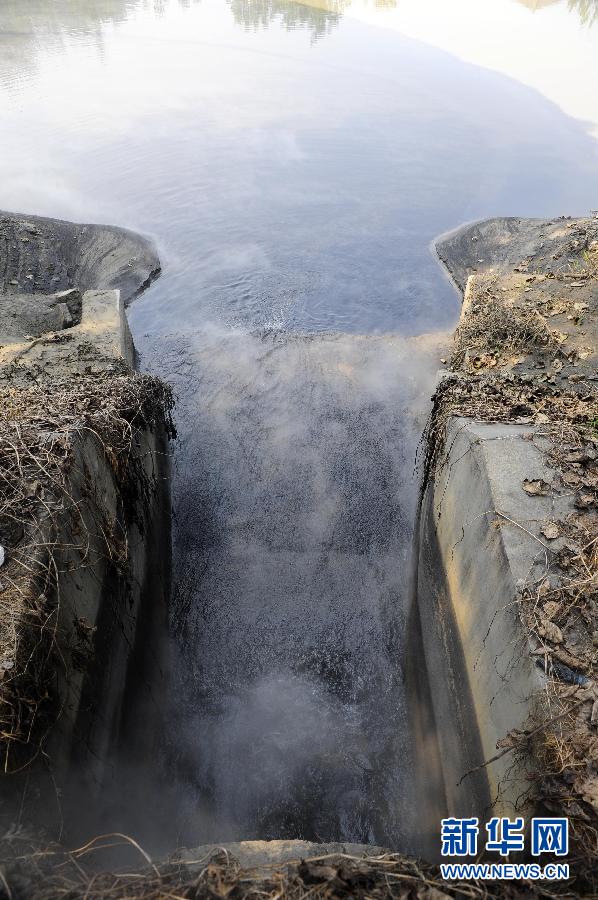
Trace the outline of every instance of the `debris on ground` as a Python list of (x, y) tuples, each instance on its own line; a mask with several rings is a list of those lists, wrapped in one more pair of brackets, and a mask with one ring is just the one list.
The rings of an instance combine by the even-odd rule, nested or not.
[[(500, 900), (517, 897), (536, 898), (574, 898), (580, 895), (572, 891), (557, 891), (551, 883), (534, 882), (502, 883), (473, 881), (449, 883), (443, 880), (438, 867), (395, 853), (358, 856), (336, 853), (251, 868), (243, 867), (226, 848), (214, 850), (202, 858), (181, 860), (174, 857), (165, 865), (154, 865), (142, 848), (125, 835), (106, 835), (71, 853), (50, 850), (20, 857), (17, 840), (14, 859), (0, 860), (5, 872), (4, 880), (13, 892), (13, 900), (120, 900), (269, 900), (346, 900), (350, 898), (367, 898), (371, 900), (449, 900), (453, 898), (496, 898)], [(128, 842), (145, 858), (143, 868), (130, 867), (126, 872), (101, 872), (89, 865), (89, 858), (103, 845), (110, 848)]]

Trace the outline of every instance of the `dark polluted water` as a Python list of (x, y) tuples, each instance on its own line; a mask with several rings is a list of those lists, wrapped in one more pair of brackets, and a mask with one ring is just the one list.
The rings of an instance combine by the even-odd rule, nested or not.
[[(143, 369), (165, 377), (176, 388), (178, 439), (173, 448), (174, 583), (169, 663), (145, 674), (154, 698), (147, 710), (131, 695), (122, 716), (143, 723), (144, 751), (128, 746), (102, 819), (104, 830), (125, 829), (161, 849), (236, 838), (295, 837), (377, 842), (408, 850), (422, 801), (414, 795), (402, 665), (410, 553), (416, 498), (415, 453), (440, 355), (434, 341), (415, 337), (454, 327), (459, 302), (428, 248), (434, 236), (467, 220), (498, 215), (550, 216), (585, 213), (598, 192), (595, 140), (586, 127), (529, 87), (401, 34), (341, 15), (346, 2), (327, 10), (288, 1), (3, 0), (0, 5), (1, 207), (78, 221), (103, 221), (148, 233), (158, 242), (164, 275), (127, 311)], [(467, 34), (471, 21), (454, 0), (455, 23)], [(487, 9), (514, 10), (510, 0), (487, 0)]]
[(271, 838), (338, 839), (405, 846), (412, 828), (411, 764), (401, 663), (409, 552), (414, 512), (413, 458), (433, 375), (430, 347), (412, 340), (385, 336), (305, 335), (273, 331), (250, 333), (213, 327), (162, 349), (163, 375), (187, 386), (178, 415), (181, 426), (175, 482), (176, 526), (172, 623), (177, 647), (176, 684), (187, 703), (175, 726), (174, 766), (188, 786), (183, 825), (203, 841)]

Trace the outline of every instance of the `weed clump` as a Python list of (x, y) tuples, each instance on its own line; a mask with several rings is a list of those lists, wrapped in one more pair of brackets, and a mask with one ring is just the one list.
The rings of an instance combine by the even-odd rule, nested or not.
[[(76, 465), (76, 447), (83, 438), (92, 440), (105, 457), (124, 496), (131, 498), (144, 487), (135, 449), (140, 430), (171, 426), (172, 397), (168, 388), (156, 378), (131, 373), (124, 367), (93, 374), (71, 374), (65, 379), (26, 376), (18, 367), (3, 372), (0, 378), (0, 544), (4, 561), (0, 567), (0, 749), (4, 773), (13, 773), (27, 767), (41, 753), (52, 724), (60, 714), (53, 691), (60, 655), (56, 642), (60, 608), (60, 577), (76, 555), (80, 566), (89, 565), (89, 521), (83, 510), (85, 504), (72, 494), (71, 476)], [(104, 535), (105, 555), (114, 560), (119, 538), (118, 529)], [(72, 522), (70, 544), (65, 547), (63, 525), (68, 516)], [(119, 561), (126, 566), (126, 545)], [(86, 623), (79, 623), (83, 638)]]

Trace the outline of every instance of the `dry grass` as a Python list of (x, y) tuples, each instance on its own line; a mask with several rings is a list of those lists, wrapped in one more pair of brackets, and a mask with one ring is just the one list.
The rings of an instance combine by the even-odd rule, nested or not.
[[(63, 553), (77, 550), (82, 565), (87, 565), (88, 545), (83, 515), (70, 489), (69, 477), (76, 440), (88, 434), (100, 445), (126, 497), (137, 489), (133, 449), (137, 432), (169, 417), (172, 401), (169, 392), (157, 379), (117, 371), (91, 375), (73, 375), (64, 380), (27, 379), (17, 369), (0, 377), (0, 543), (6, 548), (7, 558), (0, 570), (0, 744), (3, 770), (8, 773), (28, 765), (38, 754), (45, 735), (58, 714), (52, 695), (53, 673), (57, 663), (56, 635), (59, 609), (59, 578)], [(63, 547), (60, 541), (61, 523), (66, 515), (78, 519), (78, 547)], [(106, 554), (114, 556), (114, 543), (106, 539)]]
[[(538, 662), (543, 664), (548, 677), (540, 717), (524, 731), (505, 736), (503, 752), (532, 753), (537, 764), (536, 792), (539, 804), (552, 814), (569, 817), (572, 849), (568, 860), (587, 892), (578, 896), (598, 896), (598, 736), (595, 723), (598, 712), (598, 485), (598, 399), (596, 392), (582, 393), (541, 382), (537, 379), (497, 370), (473, 375), (466, 371), (452, 372), (439, 384), (427, 433), (425, 479), (443, 464), (448, 423), (452, 417), (465, 417), (481, 422), (504, 422), (530, 425), (529, 440), (537, 440), (556, 474), (554, 482), (545, 489), (572, 496), (575, 509), (564, 521), (545, 523), (548, 536), (545, 543), (558, 536), (563, 545), (557, 553), (548, 552), (550, 564), (540, 583), (524, 585), (516, 598), (521, 620), (538, 649)], [(572, 651), (566, 640), (569, 627), (581, 635)], [(516, 327), (511, 347), (529, 333)]]
[[(579, 894), (538, 883), (527, 883), (514, 885), (478, 882), (447, 883), (441, 879), (438, 867), (397, 854), (361, 857), (344, 854), (332, 854), (306, 860), (296, 859), (283, 864), (262, 866), (258, 869), (245, 869), (224, 849), (215, 851), (200, 859), (183, 861), (175, 859), (167, 864), (155, 867), (140, 846), (124, 835), (106, 835), (70, 853), (60, 851), (32, 852), (28, 849), (24, 856), (17, 840), (12, 858), (3, 860), (6, 884), (13, 900), (109, 900), (248, 900), (333, 900), (337, 898), (370, 898), (374, 900), (442, 900), (446, 898), (500, 898), (521, 897), (536, 898), (575, 897)], [(90, 859), (103, 849), (119, 846), (129, 843), (146, 862), (145, 868), (116, 873), (98, 872)]]
[(477, 290), (468, 308), (467, 316), (461, 321), (455, 336), (455, 345), (452, 360), (452, 367), (474, 370), (489, 366), (494, 367), (499, 360), (518, 354), (530, 352), (534, 348), (558, 347), (557, 336), (537, 309), (510, 305), (508, 300), (493, 292), (494, 279), (490, 277), (481, 289)]

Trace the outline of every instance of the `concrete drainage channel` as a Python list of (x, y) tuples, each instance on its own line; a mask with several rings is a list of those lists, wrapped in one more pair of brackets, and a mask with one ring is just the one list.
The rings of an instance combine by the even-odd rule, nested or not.
[[(69, 810), (81, 808), (82, 795), (91, 800), (89, 814), (111, 780), (116, 748), (123, 739), (122, 708), (126, 692), (135, 692), (139, 707), (149, 700), (138, 689), (136, 673), (152, 662), (166, 626), (170, 557), (168, 417), (169, 395), (157, 380), (134, 375), (134, 349), (125, 314), (125, 305), (160, 269), (151, 244), (126, 231), (0, 214), (0, 235), (4, 280), (0, 304), (0, 380), (2, 403), (0, 541), (6, 557), (0, 571), (2, 604), (1, 681), (3, 764), (2, 826), (9, 831), (14, 823), (33, 822), (54, 839), (68, 831)], [(140, 742), (145, 737), (141, 719), (137, 721)]]
[[(0, 522), (4, 560), (0, 568), (3, 784), (2, 825), (9, 836), (13, 822), (43, 827), (52, 840), (62, 838), (68, 805), (94, 801), (112, 780), (124, 743), (137, 759), (156, 753), (158, 744), (145, 713), (153, 701), (139, 673), (150, 667), (169, 667), (164, 655), (170, 571), (168, 439), (172, 398), (158, 380), (134, 374), (134, 350), (124, 314), (125, 304), (160, 272), (153, 247), (140, 237), (118, 230), (0, 213), (0, 252), (4, 274), (0, 302), (0, 382), (4, 407), (0, 448), (4, 476)], [(550, 567), (568, 544), (565, 524), (595, 529), (594, 456), (587, 424), (596, 418), (597, 223), (587, 220), (538, 221), (502, 219), (464, 228), (438, 242), (439, 256), (466, 297), (460, 329), (468, 327), (488, 304), (506, 302), (511, 319), (552, 303), (546, 332), (502, 336), (498, 343), (459, 348), (449, 372), (441, 376), (424, 447), (424, 474), (415, 553), (416, 573), (407, 666), (423, 825), (417, 844), (430, 859), (435, 855), (441, 816), (529, 815), (541, 806), (541, 760), (530, 739), (549, 717), (570, 725), (565, 699), (575, 691), (575, 715), (594, 716), (595, 690), (591, 614), (573, 623), (548, 594), (566, 589)], [(383, 849), (364, 845), (249, 841), (224, 848), (246, 869), (280, 866), (300, 857), (375, 858), (416, 880), (423, 874)], [(589, 436), (576, 458), (574, 490), (563, 490), (549, 425), (563, 396), (568, 414), (557, 421)], [(590, 781), (575, 783), (576, 801), (590, 827), (598, 805)], [(216, 844), (178, 854), (178, 862), (209, 858)], [(4, 862), (7, 880), (16, 864), (14, 891), (23, 883), (23, 863)], [(23, 856), (23, 845), (8, 839), (2, 857)], [(437, 870), (428, 869), (422, 884), (432, 884)], [(53, 874), (40, 870), (37, 877), (50, 884)], [(223, 871), (232, 877), (227, 855)]]

